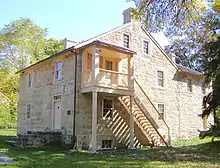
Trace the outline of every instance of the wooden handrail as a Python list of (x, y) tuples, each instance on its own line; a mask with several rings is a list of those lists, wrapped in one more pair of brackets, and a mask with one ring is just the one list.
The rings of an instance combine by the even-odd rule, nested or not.
[[(141, 90), (142, 92), (151, 104), (154, 109), (158, 114), (159, 116), (160, 114), (152, 102), (143, 89), (134, 77), (135, 84), (136, 83)], [(169, 127), (163, 118), (162, 119), (163, 123), (164, 123), (168, 130), (168, 137), (169, 143), (171, 139), (170, 136), (170, 128)]]
[(115, 71), (104, 69), (99, 68), (100, 71), (102, 71), (116, 74), (130, 76), (127, 74), (123, 73), (116, 71)]
[[(160, 114), (150, 99), (144, 91), (143, 89), (136, 80), (137, 79), (134, 79), (136, 83), (144, 94), (147, 98), (155, 110), (158, 114), (160, 117)], [(169, 128), (169, 127), (166, 123), (164, 119), (162, 117), (162, 120), (167, 127)]]

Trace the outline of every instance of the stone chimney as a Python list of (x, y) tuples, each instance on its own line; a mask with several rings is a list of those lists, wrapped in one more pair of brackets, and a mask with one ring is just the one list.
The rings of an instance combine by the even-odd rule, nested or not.
[(131, 14), (131, 8), (129, 8), (123, 11), (123, 24), (124, 24), (128, 23), (132, 21)]
[(63, 41), (64, 47), (64, 49), (66, 49), (76, 45), (78, 43), (76, 41), (72, 41), (67, 39), (66, 37)]

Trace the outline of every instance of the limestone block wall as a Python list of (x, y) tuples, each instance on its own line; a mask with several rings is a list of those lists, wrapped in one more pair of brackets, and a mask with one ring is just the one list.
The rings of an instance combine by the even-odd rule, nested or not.
[[(72, 134), (73, 112), (73, 88), (74, 84), (73, 80), (74, 74), (74, 62), (73, 57), (70, 53), (69, 55), (64, 55), (57, 57), (52, 60), (49, 60), (43, 64), (30, 69), (21, 74), (20, 79), (19, 101), (18, 124), (18, 134), (25, 134), (29, 131), (42, 131), (49, 130), (53, 129), (53, 98), (57, 95), (61, 95), (61, 110), (62, 115), (61, 124), (61, 128), (68, 134)], [(62, 80), (59, 81), (55, 81), (55, 63), (62, 60)], [(32, 80), (32, 87), (28, 89), (28, 74), (31, 73), (33, 77)], [(27, 117), (27, 104), (31, 104), (31, 111), (29, 120)], [(71, 114), (67, 116), (67, 110), (71, 110)]]
[[(121, 29), (100, 38), (100, 40), (118, 45), (123, 46), (123, 34), (128, 34), (130, 38), (130, 48), (137, 53), (134, 57), (134, 74), (136, 79), (141, 86), (152, 101), (156, 107), (160, 103), (165, 105), (165, 120), (168, 124), (171, 130), (172, 139), (182, 139), (194, 137), (198, 135), (197, 129), (202, 129), (202, 120), (198, 116), (201, 112), (202, 97), (201, 88), (201, 83), (202, 81), (196, 78), (192, 78), (193, 86), (193, 93), (187, 93), (186, 84), (186, 77), (184, 76), (179, 77), (179, 73), (177, 69), (152, 40), (140, 26), (138, 23), (134, 22), (133, 24), (128, 24)], [(164, 72), (164, 87), (162, 88), (157, 86), (157, 71), (159, 70)], [(144, 40), (148, 41), (149, 45), (149, 54), (144, 54), (143, 49), (143, 42)]]

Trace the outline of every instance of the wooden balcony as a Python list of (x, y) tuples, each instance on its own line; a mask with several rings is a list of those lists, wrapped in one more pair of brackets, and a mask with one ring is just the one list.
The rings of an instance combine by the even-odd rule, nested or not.
[(133, 89), (133, 64), (131, 63), (131, 59), (133, 55), (125, 52), (116, 51), (110, 48), (93, 46), (85, 49), (83, 53), (82, 62), (82, 70), (81, 91), (82, 93), (93, 92), (93, 91), (124, 95), (133, 95), (134, 90)]

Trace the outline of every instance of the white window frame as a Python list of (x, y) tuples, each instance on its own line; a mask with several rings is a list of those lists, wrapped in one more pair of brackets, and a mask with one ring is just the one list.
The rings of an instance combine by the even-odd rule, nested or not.
[[(27, 79), (28, 87), (28, 88), (32, 88), (33, 80), (33, 73), (29, 73), (28, 76), (28, 81)], [(29, 84), (30, 84), (30, 85), (29, 86)]]
[[(157, 82), (157, 86), (161, 88), (164, 88), (165, 86), (165, 78), (164, 71), (160, 70), (157, 70), (156, 73), (157, 77), (157, 81), (155, 82)], [(158, 80), (161, 80), (161, 79), (159, 79), (158, 74), (158, 72), (162, 72), (162, 81), (162, 86), (160, 86)]]
[[(103, 98), (102, 103), (102, 119), (105, 119), (103, 120), (108, 119), (112, 119), (113, 117), (114, 106), (115, 102), (114, 104), (114, 99), (112, 98)], [(111, 100), (112, 102), (112, 109), (111, 107), (112, 112), (110, 113), (112, 113), (111, 117), (104, 117), (104, 100)]]
[[(125, 33), (123, 35), (123, 40), (122, 38), (123, 43), (123, 47), (126, 48), (131, 48), (130, 43), (130, 35)], [(125, 45), (124, 37), (127, 36), (128, 36), (128, 47), (126, 46)]]
[[(149, 48), (149, 40), (143, 40), (143, 45), (142, 50), (143, 48), (143, 54), (145, 55), (149, 55), (150, 51)], [(145, 42), (147, 42), (148, 44), (148, 53), (145, 53)]]
[(31, 117), (31, 110), (32, 106), (29, 102), (26, 106), (26, 119), (30, 119)]
[[(63, 76), (62, 74), (62, 70), (63, 62), (61, 61), (57, 62), (55, 64), (55, 80), (57, 81), (62, 80)], [(57, 69), (57, 66), (60, 62), (61, 65), (60, 69)], [(60, 72), (60, 76), (58, 79), (57, 75), (57, 72)]]
[[(161, 116), (162, 115), (158, 116), (158, 120), (165, 120), (165, 107), (164, 103), (158, 103), (157, 105), (157, 109), (160, 114), (164, 114)], [(161, 105), (163, 106), (163, 111), (162, 113), (159, 109), (160, 104)], [(162, 116), (163, 116), (163, 117), (162, 118)]]
[[(186, 78), (186, 88), (187, 92), (188, 92), (192, 93), (193, 89), (193, 85), (192, 82), (193, 84), (192, 79)], [(190, 90), (188, 90), (188, 81), (190, 81)]]

